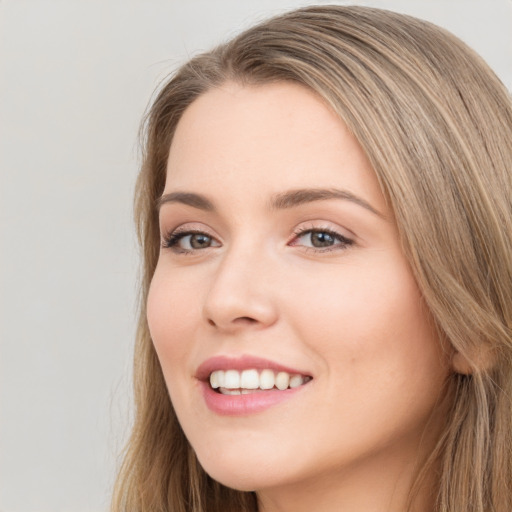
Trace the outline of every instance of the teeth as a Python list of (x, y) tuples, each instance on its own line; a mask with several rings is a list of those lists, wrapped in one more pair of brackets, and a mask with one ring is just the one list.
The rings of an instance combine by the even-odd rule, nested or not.
[(266, 369), (264, 370), (263, 370), (259, 376), (259, 387), (262, 389), (266, 390), (271, 389), (273, 388), (275, 384), (275, 380), (274, 373), (272, 370)]
[(292, 388), (298, 387), (303, 384), (304, 381), (302, 376), (298, 375), (293, 375), (290, 379), (289, 385), (291, 389)]
[(224, 379), (224, 383), (223, 387), (230, 389), (235, 389), (240, 388), (240, 373), (236, 370), (228, 370), (225, 372)]
[(238, 395), (242, 394), (241, 390), (239, 389), (232, 389), (222, 388), (222, 392), (223, 394), (232, 395)]
[(276, 377), (275, 382), (276, 387), (280, 390), (282, 390), (287, 389), (289, 385), (290, 377), (288, 373), (284, 372), (279, 372)]
[(259, 375), (257, 370), (245, 370), (241, 373), (240, 380), (240, 387), (247, 389), (255, 389), (259, 388), (260, 384), (259, 380)]
[(224, 376), (225, 372), (221, 370), (217, 370), (217, 371), (212, 372), (210, 376), (210, 383), (212, 387), (212, 388), (216, 389), (222, 386), (223, 388), (224, 384)]
[(260, 372), (255, 369), (249, 369), (241, 372), (234, 370), (217, 370), (212, 372), (210, 376), (210, 384), (213, 389), (218, 389), (224, 394), (236, 395), (249, 393), (255, 390), (269, 390), (275, 387), (279, 390), (285, 390), (289, 388), (296, 388), (309, 381), (311, 378), (300, 375), (291, 375), (286, 372), (275, 372), (269, 369), (265, 369)]

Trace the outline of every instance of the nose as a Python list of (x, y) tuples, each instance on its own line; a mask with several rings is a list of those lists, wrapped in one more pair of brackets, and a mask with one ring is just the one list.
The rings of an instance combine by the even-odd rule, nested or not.
[(208, 324), (217, 330), (226, 333), (235, 333), (241, 330), (251, 328), (257, 329), (270, 326), (277, 321), (278, 316), (273, 276), (272, 263), (260, 253), (249, 254), (247, 250), (238, 251), (233, 250), (221, 260), (213, 275), (203, 306), (204, 317)]

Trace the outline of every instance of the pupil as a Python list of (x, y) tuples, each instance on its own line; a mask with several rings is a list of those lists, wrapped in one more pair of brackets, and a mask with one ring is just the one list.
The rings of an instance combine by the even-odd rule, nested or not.
[(191, 235), (190, 243), (192, 247), (193, 248), (198, 249), (206, 247), (208, 247), (210, 243), (210, 237), (202, 234), (196, 234), (192, 236)]
[(334, 238), (330, 234), (323, 232), (319, 232), (315, 233), (312, 233), (312, 245), (316, 247), (322, 247), (331, 246), (334, 242)]

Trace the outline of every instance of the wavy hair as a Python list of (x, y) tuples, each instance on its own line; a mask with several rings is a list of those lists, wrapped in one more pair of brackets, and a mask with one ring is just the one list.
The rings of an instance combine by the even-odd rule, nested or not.
[(148, 288), (158, 260), (159, 238), (156, 202), (164, 188), (167, 158), (174, 131), (185, 109), (201, 94), (228, 81), (251, 85), (286, 80), (304, 85), (325, 100), (351, 130), (368, 157), (395, 216), (403, 247), (422, 293), (442, 336), (468, 363), (468, 372), (451, 374), (449, 385), (453, 398), (444, 430), (431, 456), (418, 476), (435, 473), (436, 512), (510, 512), (512, 505), (512, 106), (508, 91), (479, 56), (447, 31), (418, 19), (378, 9), (352, 6), (312, 6), (278, 16), (247, 30), (230, 41), (191, 59), (163, 86), (149, 110), (143, 126), (143, 158), (135, 195), (135, 214), (143, 256), (139, 320), (135, 351), (135, 420), (114, 491), (113, 512), (256, 512), (256, 494), (232, 490), (214, 481), (201, 468), (177, 421), (147, 327), (145, 307)]

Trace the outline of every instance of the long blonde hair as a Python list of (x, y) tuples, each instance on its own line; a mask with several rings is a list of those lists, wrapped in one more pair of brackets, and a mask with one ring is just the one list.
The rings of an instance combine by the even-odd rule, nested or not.
[(215, 482), (202, 470), (176, 419), (146, 323), (145, 301), (160, 249), (156, 203), (164, 188), (167, 157), (173, 133), (185, 109), (201, 94), (229, 80), (244, 84), (260, 84), (285, 80), (303, 84), (324, 99), (354, 133), (371, 162), (396, 219), (405, 253), (441, 335), (468, 363), (467, 373), (451, 375), (452, 402), (445, 429), (426, 468), (436, 466), (436, 512), (510, 512), (512, 506), (512, 108), (510, 95), (488, 66), (458, 39), (438, 27), (410, 17), (378, 9), (350, 6), (325, 6), (300, 9), (261, 23), (222, 45), (187, 62), (160, 91), (148, 113), (143, 129), (144, 155), (136, 190), (135, 213), (143, 255), (140, 316), (135, 353), (135, 421), (115, 490), (114, 512), (256, 512), (256, 495), (229, 489)]

